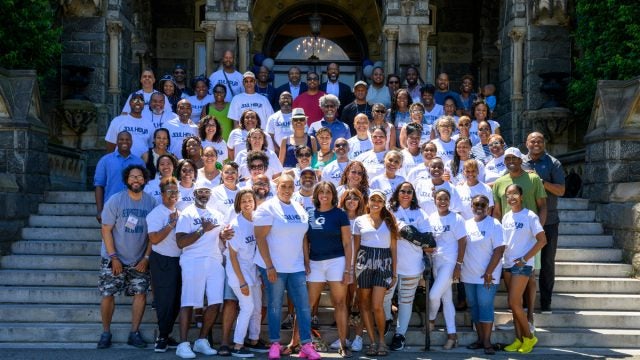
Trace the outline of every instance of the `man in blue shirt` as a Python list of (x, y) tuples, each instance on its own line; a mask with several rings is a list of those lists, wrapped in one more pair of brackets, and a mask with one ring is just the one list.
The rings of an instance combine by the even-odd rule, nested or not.
[(351, 137), (351, 133), (349, 129), (348, 125), (337, 119), (336, 114), (341, 102), (335, 95), (327, 94), (320, 98), (320, 106), (323, 113), (323, 119), (312, 123), (309, 127), (308, 134), (312, 136), (316, 135), (317, 130), (324, 127), (328, 128), (331, 132), (332, 135), (331, 148), (333, 148), (335, 140), (339, 138), (343, 138), (347, 139)]
[(109, 153), (101, 158), (97, 164), (94, 178), (95, 194), (95, 198), (97, 210), (96, 217), (99, 223), (102, 223), (101, 214), (105, 203), (111, 196), (125, 189), (126, 187), (122, 177), (122, 170), (128, 166), (138, 164), (144, 166), (144, 162), (138, 157), (131, 154), (132, 136), (128, 131), (121, 131), (117, 136), (116, 151)]

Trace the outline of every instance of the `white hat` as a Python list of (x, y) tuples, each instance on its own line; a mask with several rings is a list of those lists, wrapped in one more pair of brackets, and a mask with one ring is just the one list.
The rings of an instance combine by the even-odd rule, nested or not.
[(512, 147), (510, 147), (505, 151), (504, 156), (505, 158), (510, 155), (513, 156), (523, 159), (523, 156), (521, 152), (518, 148)]
[(208, 182), (208, 181), (203, 178), (204, 179), (199, 179), (195, 182), (194, 186), (194, 190), (201, 189), (203, 188), (210, 189)]
[(355, 92), (355, 89), (359, 86), (365, 86), (365, 88), (369, 86), (368, 85), (365, 81), (360, 80), (355, 83), (353, 87), (353, 91)]
[(243, 74), (243, 79), (248, 78), (248, 77), (256, 79), (255, 78), (255, 74), (253, 72), (249, 71), (248, 71)]
[(294, 108), (292, 111), (292, 118), (307, 118), (307, 116), (306, 116), (303, 108)]
[(378, 189), (371, 191), (368, 197), (370, 199), (374, 196), (380, 196), (386, 203), (386, 197), (385, 193), (380, 190), (376, 190)]

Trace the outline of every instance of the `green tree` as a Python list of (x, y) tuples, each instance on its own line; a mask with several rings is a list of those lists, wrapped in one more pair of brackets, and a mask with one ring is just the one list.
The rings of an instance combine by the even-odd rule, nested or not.
[(58, 68), (62, 47), (60, 40), (62, 28), (54, 26), (55, 14), (49, 0), (0, 0), (0, 13), (3, 17), (0, 21), (0, 66), (11, 69), (35, 69), (41, 81), (55, 75)]
[(640, 5), (637, 0), (576, 0), (576, 28), (573, 35), (580, 54), (575, 60), (575, 71), (574, 76), (569, 86), (569, 97), (570, 103), (579, 119), (587, 119), (591, 111), (598, 80), (623, 80), (635, 77), (640, 75), (640, 15)]

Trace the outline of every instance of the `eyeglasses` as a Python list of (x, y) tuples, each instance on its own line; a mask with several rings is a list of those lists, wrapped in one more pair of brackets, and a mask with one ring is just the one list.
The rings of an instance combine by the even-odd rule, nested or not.
[(399, 194), (413, 195), (414, 193), (414, 191), (410, 189), (411, 190), (401, 190), (403, 189), (399, 190)]
[(354, 175), (363, 176), (364, 174), (364, 172), (360, 171), (352, 170), (351, 169), (350, 174)]
[(423, 149), (423, 152), (437, 152), (437, 149), (430, 148), (427, 148)]
[(200, 195), (204, 195), (212, 193), (211, 192), (211, 190), (206, 188), (200, 188), (202, 189), (197, 189), (195, 190), (196, 194)]
[(132, 103), (144, 103), (144, 100), (140, 98), (134, 98), (130, 100)]
[(295, 123), (296, 122), (301, 123), (306, 121), (306, 119), (304, 118), (294, 118), (291, 120)]
[(471, 124), (469, 123), (462, 123), (457, 125), (459, 126), (457, 127), (461, 127), (470, 128), (471, 126)]
[(422, 114), (425, 112), (421, 110), (412, 110), (411, 113), (418, 113)]
[(256, 164), (254, 165), (250, 165), (250, 169), (253, 170), (264, 170), (264, 165), (260, 164)]
[(337, 143), (333, 146), (336, 148), (344, 148), (348, 147), (348, 144), (346, 143)]
[(299, 158), (310, 158), (312, 156), (311, 153), (300, 153), (296, 156)]
[(491, 131), (491, 129), (489, 128), (484, 127), (482, 128), (478, 128), (478, 131)]
[(317, 81), (320, 79), (317, 77), (307, 77), (307, 80), (310, 81)]
[(384, 110), (374, 110), (374, 113), (381, 114), (383, 114), (387, 112)]
[(502, 146), (503, 144), (504, 143), (499, 141), (495, 141), (488, 144), (490, 146)]
[(179, 192), (179, 190), (165, 190), (164, 192), (167, 194), (171, 195), (174, 194), (178, 194)]
[(483, 202), (476, 202), (471, 205), (474, 207), (481, 208), (485, 208), (489, 205), (487, 203)]
[(129, 174), (128, 179), (137, 180), (144, 180), (144, 176), (142, 175), (130, 175)]
[(263, 182), (257, 182), (253, 184), (256, 186), (267, 187), (269, 186), (269, 183)]
[(325, 108), (334, 108), (338, 107), (334, 104), (327, 104), (321, 107)]

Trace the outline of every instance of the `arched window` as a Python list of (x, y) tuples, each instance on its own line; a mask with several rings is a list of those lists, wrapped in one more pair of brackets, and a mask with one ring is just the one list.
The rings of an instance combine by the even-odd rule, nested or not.
[(290, 42), (280, 51), (276, 57), (276, 60), (311, 60), (313, 59), (323, 61), (336, 61), (349, 60), (349, 58), (342, 48), (332, 41), (322, 37), (313, 38), (315, 37), (307, 36), (309, 37), (299, 37)]

